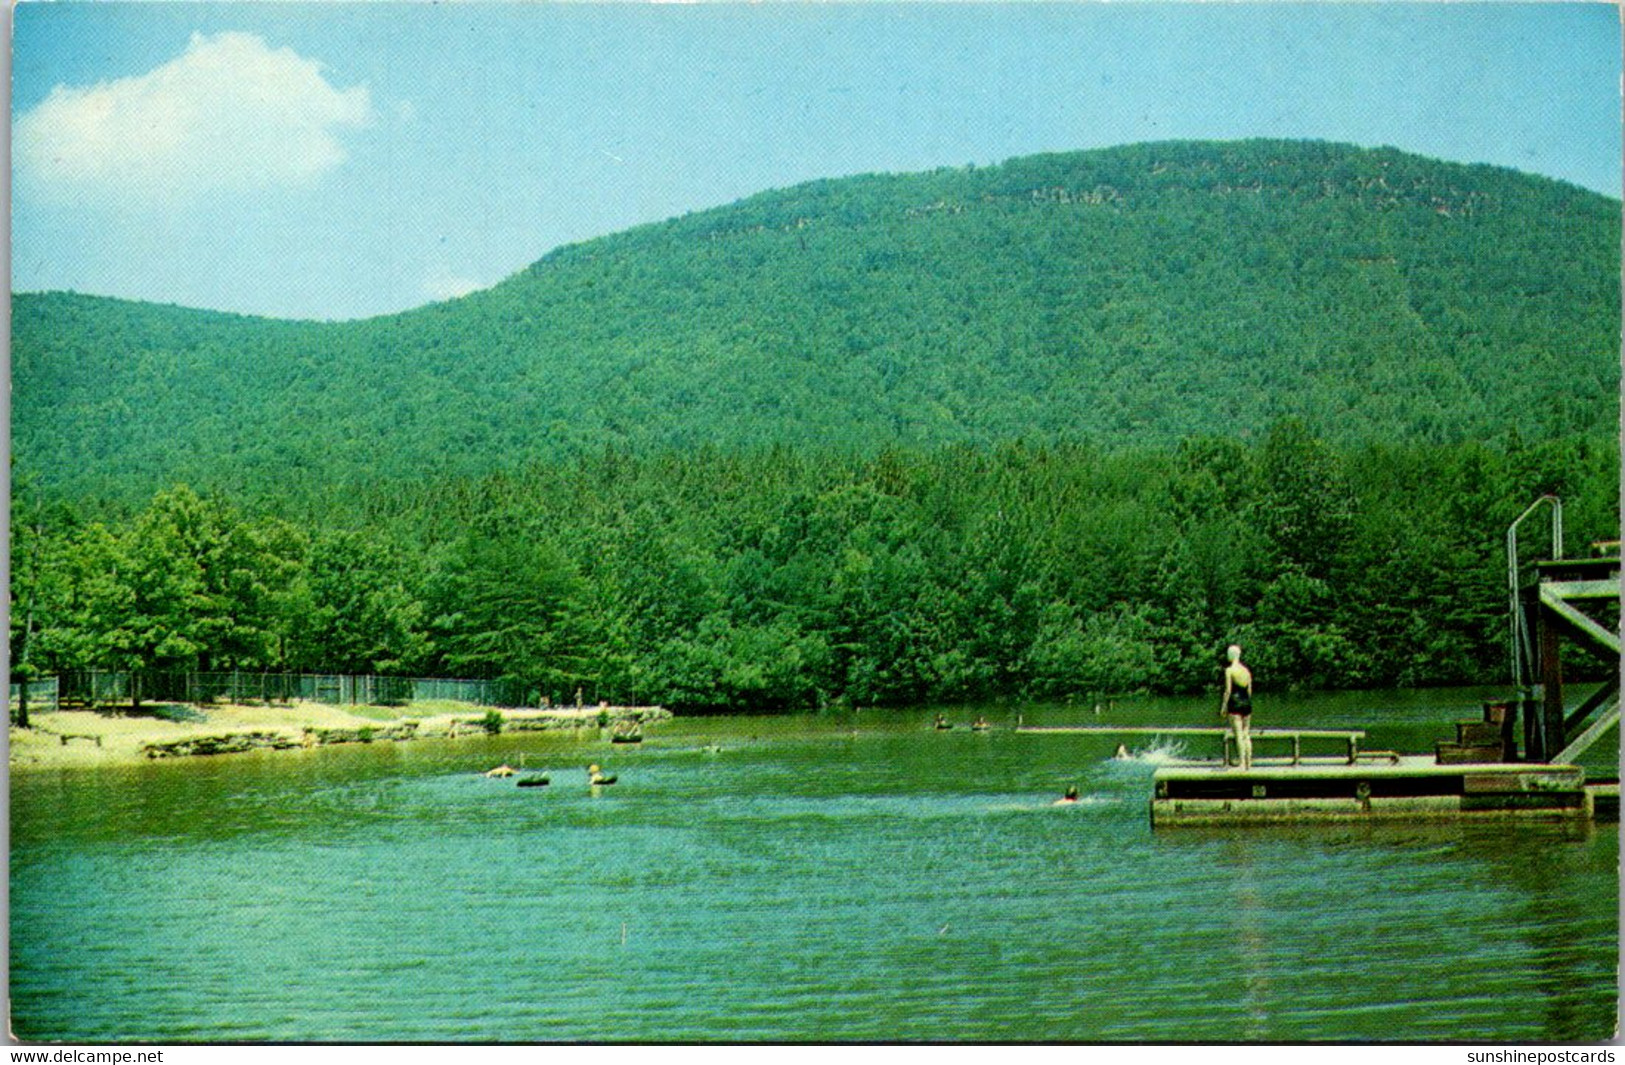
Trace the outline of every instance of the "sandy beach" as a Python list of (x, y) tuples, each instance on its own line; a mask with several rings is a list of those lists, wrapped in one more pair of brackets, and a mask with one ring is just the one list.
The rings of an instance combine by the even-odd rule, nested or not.
[[(9, 728), (9, 766), (13, 771), (132, 764), (171, 754), (164, 747), (183, 753), (192, 743), (205, 749), (213, 745), (236, 743), (263, 749), (282, 749), (296, 757), (299, 749), (367, 739), (409, 735), (415, 738), (481, 735), (485, 707), (466, 707), (428, 715), (368, 716), (328, 704), (298, 701), (289, 704), (192, 706), (139, 714), (104, 709), (30, 713), (30, 729)], [(537, 710), (501, 710), (504, 731), (599, 727), (605, 713), (611, 722), (630, 719), (648, 723), (670, 716), (668, 711), (651, 707), (590, 707)], [(364, 708), (378, 715), (380, 708)]]

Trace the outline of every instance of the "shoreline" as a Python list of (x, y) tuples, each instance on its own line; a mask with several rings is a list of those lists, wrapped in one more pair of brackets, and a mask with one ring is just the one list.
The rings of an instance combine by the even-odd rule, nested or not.
[(265, 750), (292, 751), (351, 743), (406, 742), (421, 738), (453, 738), (488, 735), (482, 721), (493, 710), (502, 717), (502, 733), (594, 728), (626, 722), (649, 724), (670, 719), (672, 713), (660, 707), (601, 706), (542, 709), (503, 709), (476, 707), (426, 715), (378, 719), (326, 704), (297, 701), (288, 704), (187, 706), (200, 719), (176, 720), (166, 717), (80, 710), (32, 713), (30, 729), (9, 728), (8, 766), (12, 772), (133, 765), (151, 761)]

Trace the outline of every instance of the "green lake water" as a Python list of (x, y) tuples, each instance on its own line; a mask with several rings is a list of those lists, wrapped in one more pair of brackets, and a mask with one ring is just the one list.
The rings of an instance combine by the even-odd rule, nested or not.
[[(1618, 992), (1618, 827), (1488, 823), (1151, 830), (1148, 813), (1156, 740), (1130, 737), (1138, 758), (1114, 761), (1112, 737), (1016, 735), (1013, 723), (1218, 724), (1212, 700), (1123, 700), (1105, 707), (1002, 705), (948, 711), (956, 730), (931, 732), (932, 710), (777, 718), (681, 719), (650, 729), (642, 746), (611, 746), (595, 733), (519, 735), (203, 758), (111, 770), (16, 773), (11, 780), (11, 1022), (22, 1039), (77, 1041), (651, 1041), (820, 1040), (1167, 1041), (1597, 1041), (1614, 1035)], [(1367, 746), (1422, 752), (1478, 712), (1479, 691), (1260, 698), (1259, 724), (1367, 728)], [(525, 790), (477, 771), (521, 757), (553, 785)], [(600, 761), (620, 782), (591, 794), (582, 767)], [(974, 734), (964, 726), (979, 711), (999, 728)], [(1070, 782), (1083, 793), (1077, 805), (1052, 804)]]

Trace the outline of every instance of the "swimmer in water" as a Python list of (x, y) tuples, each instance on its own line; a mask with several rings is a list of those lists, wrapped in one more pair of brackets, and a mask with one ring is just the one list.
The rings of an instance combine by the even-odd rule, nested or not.
[(1113, 756), (1115, 760), (1130, 760), (1132, 756), (1125, 744), (1120, 743), (1117, 748)]
[(1079, 802), (1079, 795), (1077, 785), (1069, 785), (1066, 790), (1062, 798), (1056, 800), (1055, 805), (1073, 804)]

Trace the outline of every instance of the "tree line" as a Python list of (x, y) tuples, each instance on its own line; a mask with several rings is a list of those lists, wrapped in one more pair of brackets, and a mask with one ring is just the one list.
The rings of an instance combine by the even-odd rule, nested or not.
[(137, 509), (88, 511), (54, 500), (22, 471), (14, 478), (10, 639), (14, 678), (77, 669), (324, 672), (462, 676), (510, 681), (538, 700), (591, 696), (698, 711), (775, 711), (845, 704), (895, 705), (999, 695), (1057, 697), (1113, 692), (1198, 690), (1213, 683), (1225, 644), (1242, 642), (1263, 686), (1325, 688), (1494, 682), (1506, 676), (1504, 528), (1539, 493), (1563, 496), (1570, 545), (1618, 536), (1618, 444), (1586, 437), (1493, 447), (1481, 444), (1335, 447), (1287, 418), (1252, 440), (1201, 436), (1167, 449), (1105, 452), (1081, 442), (848, 453), (780, 448), (640, 454), (619, 450), (487, 477), (426, 479), (406, 488), (331, 493), (300, 508), (171, 486)]

